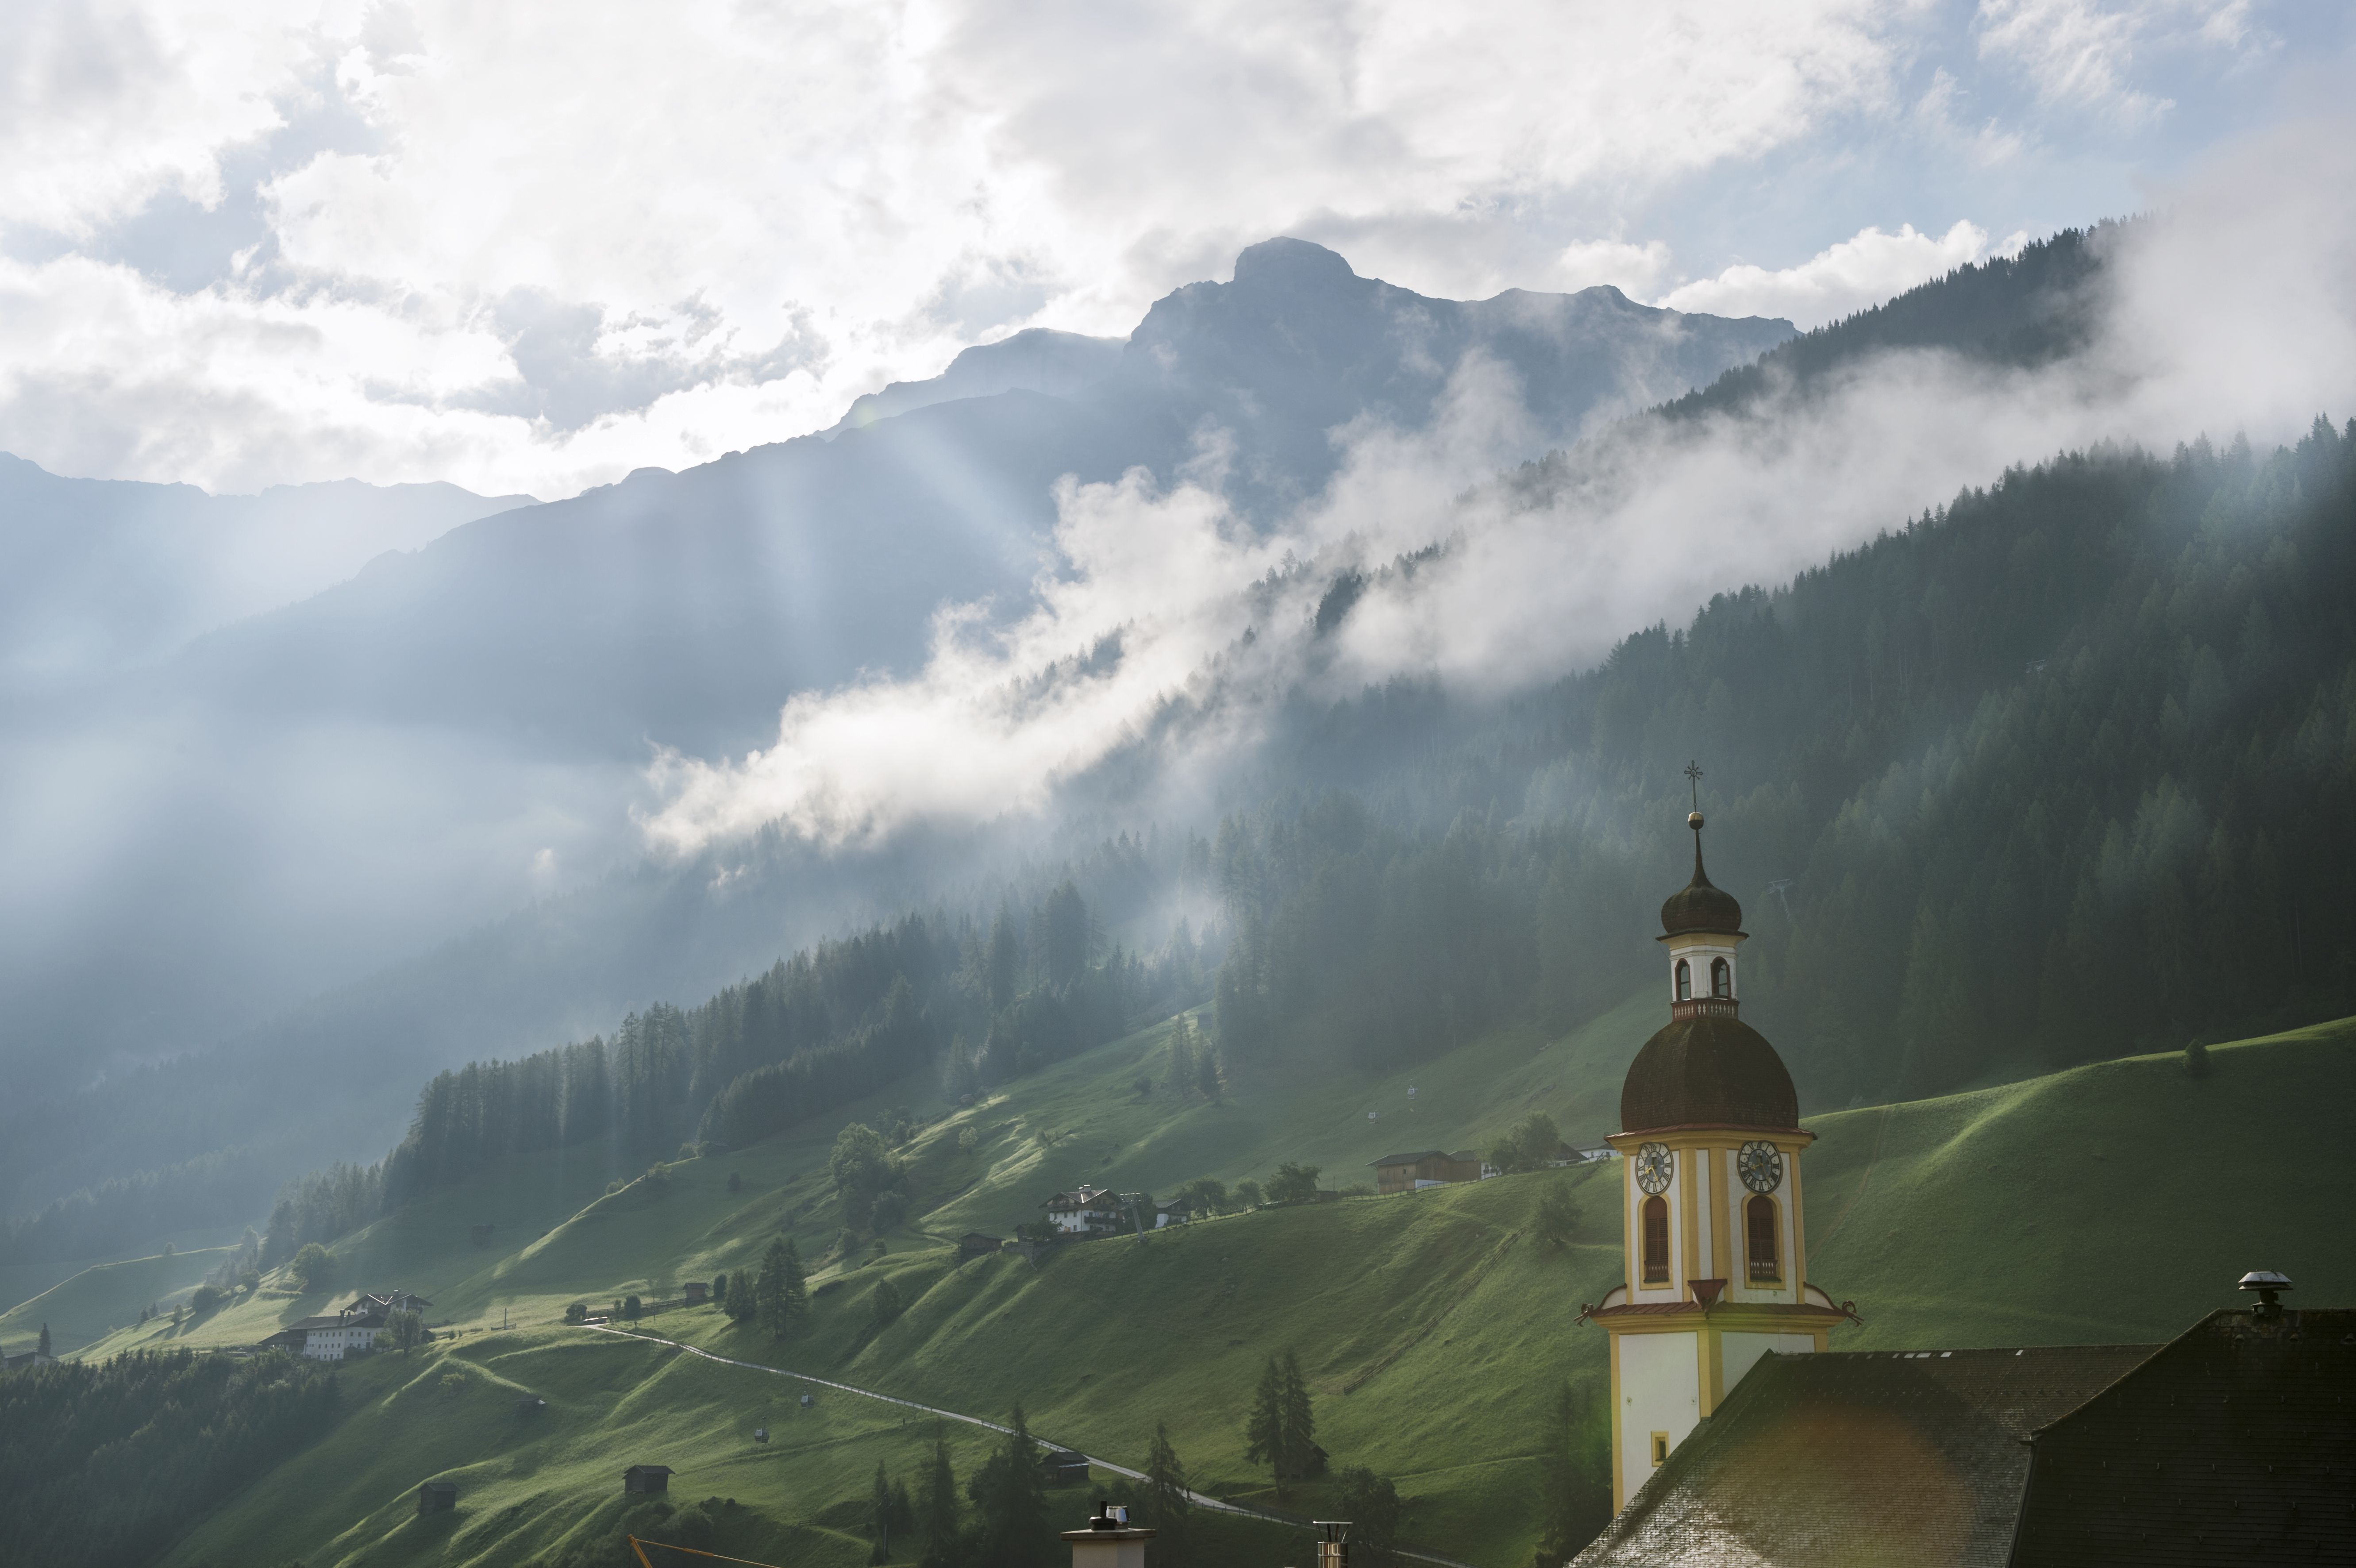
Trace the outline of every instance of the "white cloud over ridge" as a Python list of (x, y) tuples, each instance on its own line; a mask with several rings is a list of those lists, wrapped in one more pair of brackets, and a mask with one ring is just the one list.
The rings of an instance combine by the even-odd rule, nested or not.
[[(1063, 491), (1062, 567), (1021, 626), (973, 641), (974, 619), (952, 612), (924, 676), (796, 699), (774, 746), (735, 763), (665, 758), (654, 779), (665, 803), (643, 822), (650, 844), (679, 854), (704, 850), (772, 821), (827, 843), (867, 843), (916, 822), (984, 821), (1042, 810), (1062, 786), (1129, 747), (1145, 748), (1151, 776), (1196, 774), (1244, 755), (1286, 693), (1343, 697), (1398, 675), (1438, 679), (1458, 692), (1500, 693), (1583, 667), (1637, 625), (1685, 618), (1711, 594), (1787, 576), (2026, 461), (2108, 440), (2165, 447), (2200, 434), (2293, 439), (2317, 413), (2356, 414), (2356, 216), (2337, 195), (2356, 183), (2356, 130), (2344, 118), (2259, 140), (2176, 196), (2160, 219), (2113, 234), (2100, 332), (2083, 352), (2037, 371), (2001, 370), (1940, 352), (1898, 352), (1864, 363), (1773, 420), (1722, 419), (1674, 428), (1642, 422), (1582, 447), (1565, 491), (1537, 509), (1510, 505), (1492, 489), (1451, 501), (1488, 471), (1519, 410), (1511, 381), (1494, 366), (1468, 362), (1431, 429), (1344, 431), (1349, 460), (1329, 490), (1264, 542), (1237, 534), (1213, 495), (1188, 486), (1161, 493), (1141, 478)], [(1378, 579), (1331, 639), (1312, 635), (1312, 616), (1332, 573), (1354, 562), (1374, 566), (1444, 539), (1447, 550), (1413, 575)]]
[(1943, 236), (1920, 233), (1909, 223), (1891, 234), (1871, 227), (1793, 267), (1773, 271), (1740, 263), (1713, 277), (1683, 284), (1655, 302), (1676, 310), (1734, 317), (1787, 317), (1804, 330), (1847, 317), (1964, 265), (2018, 253), (2029, 236), (2017, 231), (1991, 251), (1987, 231), (1965, 219), (1957, 220)]
[[(857, 392), (938, 370), (960, 347), (1028, 325), (1124, 332), (1160, 293), (1224, 270), (1241, 245), (1288, 231), (1344, 247), (1364, 272), (1456, 296), (1615, 281), (1637, 294), (1724, 262), (1624, 220), (1667, 192), (1780, 156), (1826, 156), (1858, 125), (1904, 127), (1941, 6), (1812, 0), (1766, 9), (1735, 0), (1432, 7), (1395, 0), (1254, 5), (1181, 0), (1116, 8), (983, 0), (690, 0), (661, 14), (598, 0), (561, 11), (428, 0), (280, 0), (210, 7), (187, 0), (33, 1), (0, 25), (0, 445), (63, 472), (198, 482), (220, 489), (321, 478), (450, 478), (479, 489), (564, 493), (648, 463), (675, 467), (830, 424)], [(1992, 92), (2009, 71), (2053, 100), (2137, 91), (2134, 49), (2104, 45), (2102, 71), (2052, 66), (2072, 32), (2023, 0), (1983, 27), (1977, 54), (1947, 62)], [(2223, 59), (2244, 46), (2230, 27), (2208, 45)]]

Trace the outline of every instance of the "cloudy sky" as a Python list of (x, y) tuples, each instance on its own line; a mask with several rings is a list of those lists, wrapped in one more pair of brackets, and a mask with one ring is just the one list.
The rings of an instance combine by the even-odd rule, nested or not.
[(2215, 148), (2313, 104), (2350, 66), (2351, 9), (2334, 0), (1812, 0), (1663, 3), (1149, 0), (1119, 6), (1055, 0), (677, 0), (659, 5), (479, 6), (448, 0), (16, 0), (0, 19), (0, 446), (68, 475), (188, 480), (220, 491), (349, 476), (562, 496), (646, 464), (672, 467), (829, 425), (859, 392), (937, 371), (958, 348), (1036, 324), (1123, 335), (1152, 298), (1188, 280), (1225, 276), (1239, 246), (1283, 231), (1331, 243), (1365, 274), (1456, 297), (1612, 283), (1648, 301), (1815, 324), (2026, 237), (2158, 203)]

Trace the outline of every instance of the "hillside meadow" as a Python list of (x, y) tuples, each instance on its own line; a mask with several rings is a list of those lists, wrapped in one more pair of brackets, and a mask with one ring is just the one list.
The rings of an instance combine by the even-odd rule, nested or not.
[[(954, 1236), (1028, 1218), (1049, 1188), (1085, 1177), (1121, 1187), (1263, 1173), (1280, 1156), (1325, 1163), (1331, 1182), (1380, 1149), (1473, 1142), (1539, 1105), (1585, 1136), (1654, 1003), (1550, 1043), (1505, 1034), (1419, 1071), (1413, 1125), (1446, 1135), (1402, 1140), (1364, 1111), (1408, 1081), (1240, 1088), (1226, 1103), (1173, 1107), (1132, 1088), (1160, 1046), (1156, 1031), (1116, 1042), (926, 1127), (907, 1146), (916, 1219), (873, 1250), (828, 1259), (836, 1218), (824, 1168), (836, 1122), (724, 1154), (674, 1163), (611, 1194), (557, 1156), (538, 1156), (402, 1211), (337, 1245), (343, 1285), (422, 1289), (455, 1332), (416, 1355), (371, 1357), (346, 1370), (348, 1417), (322, 1448), (225, 1503), (169, 1561), (302, 1560), (310, 1564), (519, 1563), (616, 1529), (624, 1465), (671, 1464), (677, 1504), (719, 1497), (717, 1550), (794, 1563), (863, 1561), (865, 1498), (876, 1462), (913, 1477), (934, 1424), (900, 1408), (819, 1389), (806, 1410), (792, 1381), (556, 1323), (566, 1301), (669, 1295), (681, 1280), (745, 1264), (782, 1228), (816, 1261), (810, 1321), (782, 1343), (701, 1306), (652, 1314), (637, 1327), (722, 1354), (1001, 1421), (1020, 1402), (1041, 1436), (1139, 1466), (1159, 1421), (1205, 1490), (1269, 1504), (1268, 1477), (1245, 1461), (1241, 1418), (1267, 1356), (1299, 1351), (1334, 1465), (1364, 1464), (1398, 1483), (1409, 1539), (1484, 1568), (1527, 1563), (1545, 1400), (1565, 1382), (1600, 1401), (1604, 1337), (1574, 1320), (1618, 1276), (1617, 1165), (1533, 1174), (1408, 1195), (1261, 1210), (1056, 1251), (1036, 1266), (1010, 1252), (958, 1262)], [(2336, 1242), (2356, 1176), (2312, 1152), (2338, 1146), (2341, 1109), (2356, 1101), (2356, 1020), (2213, 1047), (2201, 1078), (2177, 1054), (2128, 1058), (1949, 1097), (1815, 1116), (1806, 1165), (1812, 1278), (1857, 1303), (1864, 1324), (1836, 1335), (1837, 1348), (2162, 1339), (2233, 1296), (2233, 1279), (2259, 1265), (2291, 1273), (2307, 1302), (2356, 1300), (2356, 1264)], [(183, 1330), (186, 1344), (243, 1343), (331, 1300), (265, 1290)], [(1298, 1560), (1296, 1538), (1272, 1526), (1237, 1526), (1222, 1557), (1272, 1565)], [(1568, 1246), (1539, 1240), (1535, 1210), (1550, 1187), (1567, 1189), (1579, 1219)], [(449, 1520), (414, 1518), (414, 1487), (431, 1477), (457, 1478), (464, 1500)], [(980, 1458), (989, 1434), (949, 1426), (961, 1475)], [(1281, 1506), (1313, 1516), (1333, 1500), (1319, 1484), (1293, 1488)], [(871, 1297), (888, 1278), (907, 1305), (879, 1325)], [(97, 1355), (168, 1337), (152, 1327), (102, 1339)], [(525, 1395), (550, 1401), (538, 1418), (517, 1414)], [(468, 1227), (489, 1220), (493, 1244), (475, 1247)]]

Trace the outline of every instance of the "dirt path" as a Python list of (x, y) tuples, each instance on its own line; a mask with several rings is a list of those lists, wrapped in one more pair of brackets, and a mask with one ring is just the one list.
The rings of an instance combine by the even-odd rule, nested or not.
[[(727, 1366), (801, 1381), (1003, 1434), (1012, 1430), (1001, 1423), (822, 1378), (721, 1356), (693, 1345), (599, 1325), (586, 1325), (592, 1331), (664, 1346)], [(1257, 1518), (1303, 1530), (1313, 1529), (1311, 1520), (1189, 1490), (1189, 1502), (1210, 1510)], [(1401, 1545), (1394, 1548), (1396, 1555), (1445, 1568), (1472, 1568), (1470, 1564), (1427, 1551)], [(1088, 1454), (1089, 1465), (1141, 1482), (1147, 1479), (1142, 1472)], [(1033, 1439), (1050, 1447), (1070, 1448), (1033, 1432)]]

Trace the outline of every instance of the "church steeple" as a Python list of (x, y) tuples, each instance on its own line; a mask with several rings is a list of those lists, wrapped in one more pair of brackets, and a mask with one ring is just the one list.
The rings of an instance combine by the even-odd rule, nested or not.
[(1799, 1164), (1814, 1135), (1799, 1128), (1794, 1085), (1772, 1045), (1740, 1019), (1736, 951), (1745, 940), (1739, 901), (1708, 881), (1702, 854), (1697, 764), (1686, 769), (1696, 797), (1687, 824), (1696, 837), (1693, 878), (1664, 903), (1661, 918), (1670, 969), (1670, 1021), (1638, 1051), (1622, 1083), (1622, 1130), (1608, 1141), (1623, 1155), (1624, 1282), (1581, 1316), (1603, 1322), (1612, 1335), (1614, 1504), (1621, 1508), (1696, 1423), (1708, 1415), (1762, 1354), (1819, 1351), (1847, 1311), (1806, 1280)]

